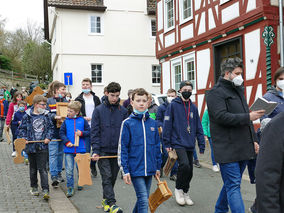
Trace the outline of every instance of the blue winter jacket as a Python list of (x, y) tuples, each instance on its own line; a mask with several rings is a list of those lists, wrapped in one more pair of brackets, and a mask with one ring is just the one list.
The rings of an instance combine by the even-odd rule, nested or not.
[(269, 101), (273, 101), (278, 103), (277, 107), (276, 107), (272, 113), (261, 118), (261, 120), (268, 117), (268, 118), (272, 118), (281, 112), (284, 112), (284, 99), (282, 95), (281, 96), (279, 91), (277, 91), (274, 87), (268, 91), (267, 92), (263, 97), (264, 98)]
[[(88, 122), (82, 117), (73, 118), (69, 118), (67, 117), (61, 126), (59, 133), (61, 139), (65, 145), (64, 149), (64, 153), (85, 153), (86, 151), (86, 144), (89, 144), (90, 138), (90, 128)], [(77, 147), (67, 147), (66, 144), (70, 142), (73, 144), (75, 143), (75, 133), (78, 129), (82, 132), (82, 136), (79, 137), (79, 146)]]
[(165, 101), (163, 104), (158, 107), (158, 110), (156, 116), (156, 121), (158, 125), (158, 127), (163, 127), (164, 118), (166, 110), (169, 104), (168, 101)]
[(161, 166), (161, 159), (160, 142), (158, 130), (156, 122), (150, 117), (148, 111), (145, 115), (133, 113), (127, 119), (122, 122), (121, 132), (119, 141), (118, 156), (118, 163), (122, 170), (124, 175), (129, 173), (132, 177), (143, 176), (148, 176), (155, 175), (156, 171), (160, 170)]
[[(35, 131), (32, 124), (36, 123), (37, 118), (38, 119), (44, 119), (43, 123), (39, 126), (43, 129), (40, 130), (43, 131), (41, 135), (41, 140), (47, 139), (51, 140), (53, 138), (54, 130), (54, 126), (50, 117), (49, 111), (45, 110), (44, 114), (37, 115), (33, 113), (34, 109), (34, 107), (32, 107), (27, 110), (26, 109), (26, 114), (24, 115), (20, 125), (18, 128), (18, 134), (17, 138), (23, 138), (29, 141), (32, 141), (36, 140), (35, 135)], [(30, 143), (26, 144), (25, 152), (28, 154), (31, 153), (36, 153), (37, 151), (48, 150), (48, 144), (46, 144), (42, 142), (43, 143)]]
[(102, 104), (95, 108), (92, 116), (91, 127), (91, 142), (93, 153), (100, 155), (100, 153), (117, 153), (118, 143), (119, 139), (120, 129), (122, 121), (128, 117), (127, 110), (123, 106), (119, 105), (119, 100), (115, 105), (111, 105), (106, 97)]
[(19, 121), (21, 121), (23, 117), (26, 113), (25, 111), (21, 112), (19, 109), (17, 112), (15, 112), (12, 122), (13, 125), (19, 126)]
[[(188, 109), (188, 104), (182, 101), (181, 97), (176, 97), (169, 105), (166, 111), (164, 120), (163, 131), (163, 141), (166, 148), (181, 148), (185, 149), (189, 151), (193, 151), (194, 150), (196, 138), (197, 138), (199, 147), (200, 153), (204, 153), (205, 147), (205, 142), (204, 137), (203, 130), (197, 108), (191, 101), (187, 102), (190, 104), (190, 114), (189, 119), (190, 131), (190, 135), (187, 129), (188, 125), (187, 117)], [(184, 103), (186, 107), (185, 110)]]

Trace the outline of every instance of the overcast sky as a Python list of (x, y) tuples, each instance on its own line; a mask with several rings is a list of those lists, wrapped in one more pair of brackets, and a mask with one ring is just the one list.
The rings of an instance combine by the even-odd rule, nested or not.
[(32, 23), (36, 23), (42, 27), (43, 27), (43, 0), (0, 0), (0, 13), (1, 19), (5, 18), (6, 20), (5, 29), (10, 31), (14, 31), (19, 28), (26, 28), (27, 24), (28, 21)]

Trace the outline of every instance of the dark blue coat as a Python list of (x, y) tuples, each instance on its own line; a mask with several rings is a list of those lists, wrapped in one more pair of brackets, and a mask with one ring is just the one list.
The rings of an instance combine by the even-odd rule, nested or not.
[(14, 117), (12, 121), (12, 124), (18, 126), (19, 126), (19, 121), (21, 121), (23, 117), (26, 113), (25, 111), (21, 112), (19, 109), (16, 113), (15, 111)]
[(186, 113), (188, 110), (188, 103), (186, 106), (186, 112), (184, 107), (184, 103), (180, 97), (176, 97), (169, 105), (166, 111), (164, 120), (163, 131), (163, 141), (166, 148), (181, 148), (185, 149), (189, 151), (193, 151), (194, 150), (196, 138), (197, 138), (199, 147), (200, 153), (203, 153), (205, 149), (205, 142), (204, 137), (203, 130), (198, 112), (198, 110), (194, 104), (189, 100), (190, 108), (190, 114), (189, 118), (190, 130), (190, 135), (187, 130), (188, 124)]
[(120, 141), (119, 139), (118, 162), (119, 165), (122, 169), (124, 175), (129, 173), (132, 177), (143, 176), (148, 176), (155, 175), (156, 171), (161, 169), (161, 159), (160, 142), (158, 130), (156, 121), (149, 117), (148, 111), (146, 114), (140, 114), (132, 113), (129, 118), (124, 121), (121, 128)]
[[(42, 118), (44, 121), (43, 126), (44, 128), (40, 140), (49, 139), (50, 141), (53, 137), (54, 131), (54, 126), (51, 119), (49, 112), (47, 110), (42, 114), (38, 115), (34, 114), (33, 113), (34, 108), (32, 107), (27, 110), (25, 115), (24, 115), (20, 125), (18, 129), (18, 134), (17, 138), (23, 138), (27, 140), (28, 141), (32, 141), (36, 140), (35, 136), (35, 132), (33, 128), (33, 121), (38, 118)], [(46, 152), (48, 148), (48, 144), (42, 143), (28, 143), (30, 144), (26, 144), (25, 152), (28, 153), (35, 153), (38, 151), (46, 150)]]
[[(90, 136), (90, 128), (88, 122), (82, 117), (73, 118), (69, 118), (67, 117), (61, 126), (59, 134), (60, 134), (60, 137), (65, 145), (64, 149), (64, 153), (85, 153), (86, 151), (86, 144), (89, 144)], [(75, 133), (78, 129), (82, 132), (82, 136), (80, 136), (79, 142), (79, 146), (77, 147), (67, 147), (66, 144), (70, 141), (73, 145), (75, 142)]]
[(163, 104), (158, 107), (158, 110), (156, 116), (156, 120), (158, 127), (163, 127), (164, 118), (166, 110), (169, 104), (168, 101), (165, 101)]
[(120, 134), (120, 129), (122, 121), (128, 117), (127, 110), (122, 106), (118, 103), (114, 105), (110, 105), (107, 98), (102, 104), (95, 108), (92, 116), (91, 127), (91, 142), (93, 153), (99, 154), (103, 152), (106, 153), (117, 153), (119, 136)]
[(277, 106), (272, 113), (265, 117), (261, 118), (261, 120), (267, 117), (270, 118), (272, 118), (281, 112), (284, 112), (284, 99), (282, 95), (281, 96), (279, 91), (277, 91), (274, 87), (268, 91), (267, 92), (263, 97), (264, 98), (269, 101), (277, 102), (278, 104)]

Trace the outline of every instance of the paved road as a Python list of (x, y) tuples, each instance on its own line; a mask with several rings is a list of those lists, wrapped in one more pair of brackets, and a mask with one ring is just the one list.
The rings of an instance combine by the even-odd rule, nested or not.
[[(159, 213), (182, 213), (186, 212), (197, 213), (214, 213), (214, 206), (221, 188), (222, 184), (220, 173), (214, 173), (211, 169), (203, 168), (199, 169), (194, 167), (194, 176), (192, 181), (190, 195), (196, 205), (182, 207), (177, 205), (174, 198), (171, 198), (160, 206), (156, 212)], [(77, 208), (80, 213), (89, 213), (93, 212), (100, 213), (104, 211), (99, 208), (102, 197), (101, 177), (93, 178), (93, 186), (86, 186), (83, 191), (75, 191), (75, 195), (70, 200)], [(125, 213), (130, 213), (136, 201), (136, 198), (133, 186), (128, 186), (124, 184), (122, 180), (118, 178), (115, 189), (117, 200), (117, 204), (123, 208)], [(246, 208), (247, 209), (251, 206), (255, 197), (255, 186), (250, 184), (248, 181), (244, 180), (242, 184), (242, 193)], [(171, 181), (167, 178), (162, 178), (162, 180), (166, 179), (171, 190), (174, 191), (175, 186), (173, 181)], [(155, 180), (152, 181), (152, 193), (156, 188)], [(66, 190), (65, 186), (63, 185), (62, 189)]]
[(27, 213), (38, 212), (43, 213), (48, 212), (52, 212), (49, 206), (48, 202), (44, 201), (41, 196), (37, 197), (31, 196), (29, 192), (30, 188), (29, 173), (29, 166), (22, 164), (14, 164), (11, 155), (12, 149), (12, 145), (9, 145), (5, 142), (1, 142), (0, 145), (0, 213), (13, 212)]

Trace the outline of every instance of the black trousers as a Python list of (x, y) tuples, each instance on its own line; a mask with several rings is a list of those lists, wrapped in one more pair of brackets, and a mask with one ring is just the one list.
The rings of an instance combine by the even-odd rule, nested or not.
[[(116, 181), (119, 170), (119, 167), (117, 162), (117, 158), (110, 158), (108, 159), (101, 159), (98, 161), (98, 165), (100, 172), (102, 180), (103, 194), (103, 199), (106, 199), (107, 202), (110, 206), (116, 203), (115, 195), (114, 192), (114, 188), (113, 190)], [(109, 153), (101, 153), (100, 156), (106, 156), (115, 155), (117, 154)]]
[(176, 189), (182, 189), (184, 193), (187, 193), (189, 189), (191, 178), (192, 180), (193, 172), (193, 151), (187, 151), (184, 149), (175, 149), (178, 157), (178, 168), (176, 184)]
[(30, 186), (33, 187), (38, 187), (37, 171), (39, 171), (41, 182), (41, 186), (42, 190), (46, 189), (49, 190), (48, 179), (48, 175), (46, 166), (48, 155), (47, 149), (43, 151), (38, 151), (35, 153), (30, 153), (28, 154), (30, 173)]

